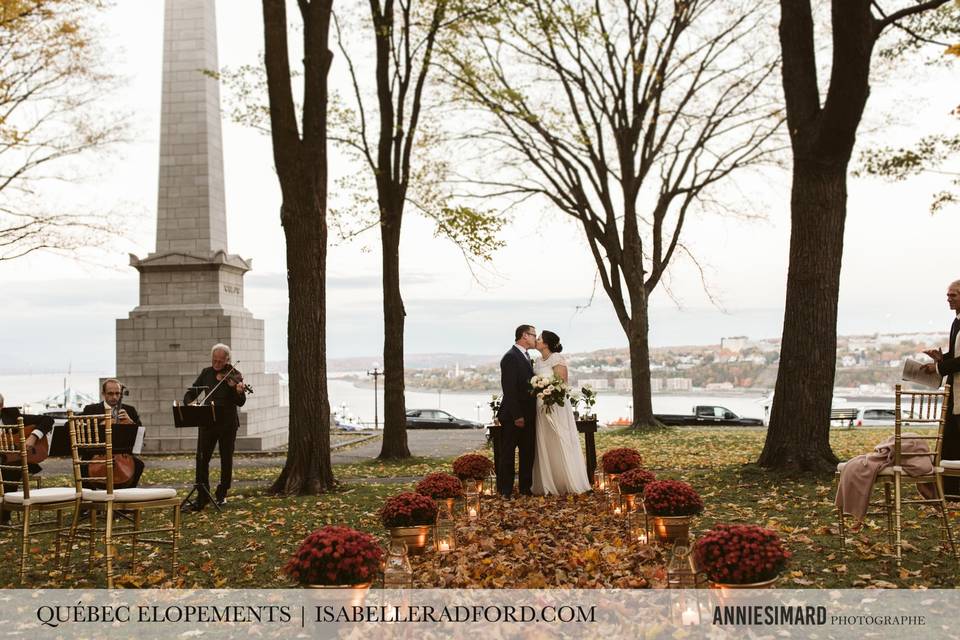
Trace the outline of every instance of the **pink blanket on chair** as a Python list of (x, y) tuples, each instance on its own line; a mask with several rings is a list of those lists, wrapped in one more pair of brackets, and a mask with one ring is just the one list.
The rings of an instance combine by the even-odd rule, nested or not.
[[(894, 436), (890, 436), (875, 447), (872, 453), (859, 455), (848, 461), (841, 472), (835, 503), (845, 513), (860, 519), (864, 517), (868, 508), (871, 492), (878, 473), (884, 469), (893, 465), (894, 451)], [(924, 455), (912, 455), (901, 458), (903, 470), (907, 475), (916, 477), (931, 474), (933, 470), (931, 458)], [(925, 440), (915, 439), (918, 434), (906, 433), (901, 436), (901, 454), (912, 454), (929, 453), (929, 449)], [(925, 497), (933, 497), (936, 491), (931, 484), (922, 484), (917, 486)]]

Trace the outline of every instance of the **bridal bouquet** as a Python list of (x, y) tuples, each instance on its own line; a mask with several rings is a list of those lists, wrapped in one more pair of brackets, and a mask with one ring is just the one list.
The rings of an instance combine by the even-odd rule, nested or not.
[(568, 390), (567, 386), (559, 376), (545, 376), (535, 375), (530, 380), (531, 394), (542, 400), (546, 411), (549, 413), (554, 405), (563, 406), (568, 395)]

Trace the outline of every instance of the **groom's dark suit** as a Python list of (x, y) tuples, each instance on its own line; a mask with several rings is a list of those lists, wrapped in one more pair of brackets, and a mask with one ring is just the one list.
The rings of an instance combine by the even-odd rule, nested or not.
[[(529, 393), (529, 382), (533, 374), (532, 365), (528, 357), (513, 345), (500, 361), (502, 397), (497, 417), (501, 424), (500, 448), (497, 452), (498, 469), (496, 469), (497, 489), (501, 495), (508, 496), (512, 495), (514, 472), (514, 453), (519, 447), (519, 489), (521, 494), (532, 494), (533, 469), (536, 440), (536, 398)], [(515, 426), (515, 420), (522, 417), (526, 423), (523, 428)]]

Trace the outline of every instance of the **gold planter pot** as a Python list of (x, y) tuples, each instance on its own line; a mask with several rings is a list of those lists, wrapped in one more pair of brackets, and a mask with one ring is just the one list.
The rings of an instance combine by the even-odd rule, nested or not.
[(736, 584), (727, 583), (711, 582), (711, 588), (720, 590), (747, 589), (768, 589), (774, 587), (780, 576), (778, 575), (768, 580), (754, 583)]
[(481, 495), (484, 482), (484, 479), (461, 478), (463, 489), (466, 494), (476, 493)]
[(433, 525), (416, 525), (418, 526), (400, 527), (393, 527), (389, 528), (391, 538), (402, 540), (406, 543), (409, 555), (419, 555), (423, 553), (426, 547), (430, 529)]
[(301, 585), (305, 588), (311, 589), (334, 590), (348, 592), (347, 602), (351, 606), (361, 606), (365, 601), (368, 592), (371, 586), (371, 582), (340, 585), (327, 585), (307, 584)]
[(656, 537), (659, 542), (670, 543), (677, 540), (689, 538), (689, 529), (691, 522), (692, 516), (658, 516), (654, 515), (650, 517), (653, 524), (653, 530)]

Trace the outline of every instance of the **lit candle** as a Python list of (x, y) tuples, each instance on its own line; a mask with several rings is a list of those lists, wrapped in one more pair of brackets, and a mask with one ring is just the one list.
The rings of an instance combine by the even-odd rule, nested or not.
[(616, 515), (620, 515), (621, 513), (621, 509), (619, 506), (614, 509), (614, 514)]
[(449, 552), (450, 548), (450, 547), (449, 543), (445, 540), (441, 540), (439, 543), (439, 551), (442, 552)]
[(698, 613), (691, 608), (687, 608), (686, 610), (682, 612), (681, 620), (683, 626), (686, 626), (699, 624), (699, 618)]
[(638, 534), (637, 539), (638, 543), (642, 544), (646, 544), (647, 542), (647, 536), (645, 532), (641, 532), (643, 533)]
[(473, 507), (472, 506), (469, 510), (468, 514), (469, 518), (474, 519), (477, 517), (477, 510)]

